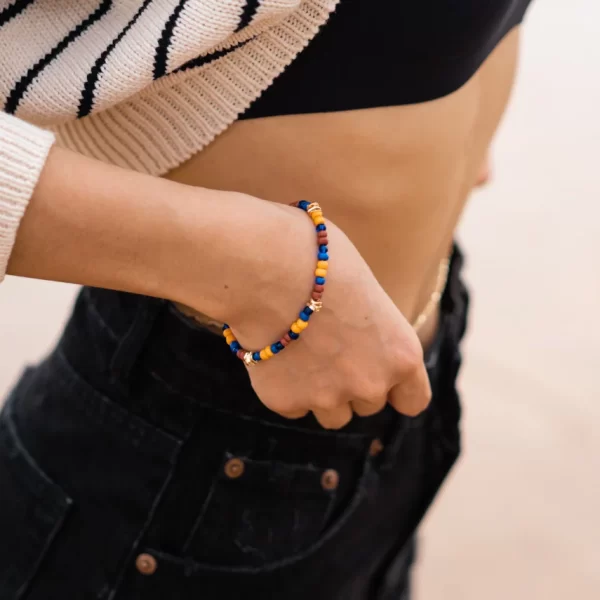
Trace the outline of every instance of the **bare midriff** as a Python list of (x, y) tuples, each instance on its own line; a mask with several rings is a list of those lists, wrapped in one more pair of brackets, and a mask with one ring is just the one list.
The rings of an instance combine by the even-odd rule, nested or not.
[[(319, 202), (328, 218), (342, 228), (359, 250), (386, 291), (409, 321), (413, 321), (427, 303), (435, 288), (439, 263), (450, 254), (454, 230), (484, 162), (488, 148), (507, 104), (515, 75), (518, 46), (518, 30), (514, 30), (503, 40), (478, 71), (463, 87), (448, 96), (420, 104), (329, 113), (273, 117), (236, 122), (210, 145), (168, 175), (170, 179), (207, 188), (244, 192), (273, 202), (288, 203), (302, 199)], [(419, 332), (425, 346), (436, 329), (435, 313)]]

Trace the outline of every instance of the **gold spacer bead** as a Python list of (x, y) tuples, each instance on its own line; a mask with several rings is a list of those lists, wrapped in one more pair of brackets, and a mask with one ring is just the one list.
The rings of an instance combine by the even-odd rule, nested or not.
[(307, 213), (312, 213), (316, 211), (321, 211), (321, 208), (319, 204), (315, 202), (316, 203), (312, 203), (306, 208)]
[(256, 365), (256, 361), (252, 358), (252, 352), (247, 351), (244, 355), (244, 359), (243, 359), (247, 367), (250, 367)]
[(307, 303), (307, 307), (308, 307), (314, 311), (312, 312), (319, 312), (321, 309), (323, 305), (321, 301), (317, 301), (317, 300), (312, 299)]

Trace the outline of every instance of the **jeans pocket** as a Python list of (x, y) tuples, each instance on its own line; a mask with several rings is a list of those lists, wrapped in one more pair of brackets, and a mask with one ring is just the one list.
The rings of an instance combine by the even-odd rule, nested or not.
[[(301, 549), (294, 553), (284, 549), (285, 557), (273, 560), (262, 560), (252, 564), (216, 564), (212, 559), (212, 547), (203, 552), (211, 556), (211, 560), (198, 560), (189, 553), (174, 555), (150, 546), (141, 546), (140, 551), (153, 556), (157, 563), (157, 571), (151, 576), (146, 576), (133, 567), (128, 570), (114, 600), (161, 600), (165, 598), (202, 598), (206, 600), (217, 600), (239, 598), (260, 598), (264, 600), (292, 600), (350, 598), (348, 592), (354, 585), (348, 565), (343, 557), (364, 553), (364, 540), (368, 538), (369, 513), (372, 509), (368, 500), (379, 479), (367, 462), (365, 470), (351, 496), (332, 512), (325, 525), (314, 540), (302, 539)], [(196, 533), (192, 544), (202, 545), (201, 528)], [(276, 531), (271, 540), (282, 548)], [(264, 510), (268, 511), (273, 505), (265, 502)], [(330, 486), (329, 474), (325, 470), (324, 477)], [(223, 511), (222, 518), (227, 520), (227, 514)], [(365, 523), (364, 527), (356, 527), (360, 523)], [(354, 589), (352, 597), (358, 598)]]
[(256, 566), (282, 559), (300, 552), (318, 539), (325, 527), (336, 498), (337, 472), (307, 464), (292, 464), (270, 460), (257, 460), (242, 456), (235, 456), (226, 452), (207, 498), (184, 548), (184, 554), (198, 561), (226, 566)]
[(40, 564), (48, 552), (51, 545), (60, 530), (72, 502), (59, 486), (47, 477), (26, 450), (20, 440), (11, 416), (11, 406), (8, 402), (0, 416), (0, 600), (15, 600), (24, 598)]

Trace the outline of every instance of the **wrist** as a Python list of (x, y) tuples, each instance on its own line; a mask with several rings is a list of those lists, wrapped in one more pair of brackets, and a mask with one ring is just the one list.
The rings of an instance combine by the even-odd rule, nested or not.
[[(220, 321), (227, 321), (243, 336), (251, 337), (276, 335), (306, 299), (310, 291), (314, 270), (314, 231), (309, 219), (297, 209), (264, 201), (242, 194), (222, 192), (211, 193), (201, 202), (186, 202), (176, 212), (178, 239), (174, 247), (178, 260), (178, 269), (171, 270), (168, 297)], [(200, 192), (194, 188), (192, 193), (196, 195)]]

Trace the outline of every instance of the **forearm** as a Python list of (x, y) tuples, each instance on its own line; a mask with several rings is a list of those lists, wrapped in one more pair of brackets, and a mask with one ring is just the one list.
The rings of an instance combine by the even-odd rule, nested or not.
[(224, 320), (242, 309), (242, 300), (250, 293), (261, 293), (249, 289), (254, 273), (259, 273), (263, 283), (275, 261), (291, 260), (280, 242), (286, 235), (286, 227), (290, 227), (290, 213), (284, 208), (238, 194), (194, 188), (121, 169), (54, 147), (21, 223), (7, 272), (14, 275), (69, 282), (162, 297), (189, 304), (198, 310)]

